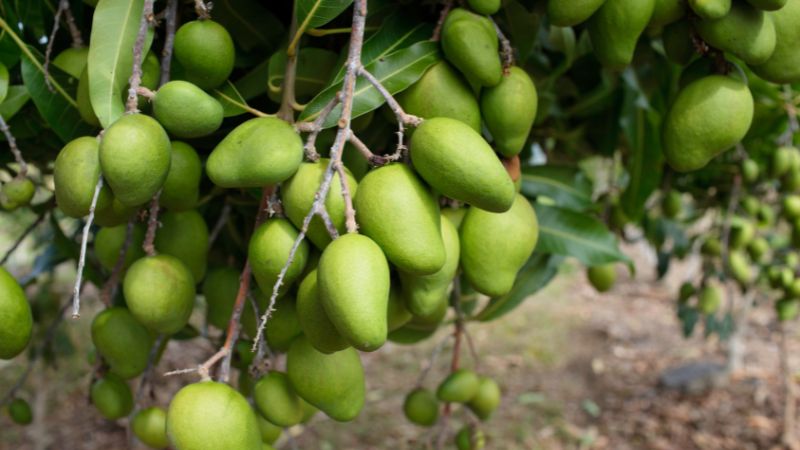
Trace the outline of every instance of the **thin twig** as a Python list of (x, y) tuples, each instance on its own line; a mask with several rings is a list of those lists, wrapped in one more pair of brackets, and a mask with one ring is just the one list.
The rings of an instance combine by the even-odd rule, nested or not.
[(148, 29), (154, 25), (155, 21), (153, 13), (153, 6), (154, 0), (145, 0), (137, 36), (133, 50), (133, 64), (132, 73), (129, 79), (129, 87), (126, 108), (126, 113), (134, 113), (138, 112), (138, 102), (137, 91), (141, 84), (142, 72), (143, 50), (144, 44)]
[(212, 4), (210, 3), (207, 4), (204, 0), (195, 0), (195, 11), (198, 16), (201, 20), (210, 19), (210, 13), (212, 8)]
[(353, 205), (353, 201), (347, 181), (345, 170), (341, 160), (336, 163), (336, 171), (339, 176), (339, 179), (345, 206), (346, 229), (348, 233), (357, 233), (358, 227), (356, 220), (356, 213)]
[(2, 131), (5, 136), (9, 146), (10, 150), (19, 166), (18, 177), (23, 177), (27, 174), (28, 166), (21, 153), (17, 145), (16, 140), (11, 132), (9, 126), (0, 114), (0, 131)]
[(339, 235), (338, 231), (336, 227), (333, 223), (331, 218), (326, 208), (320, 208), (318, 212), (318, 216), (320, 217), (324, 224), (332, 240), (338, 239)]
[[(72, 45), (73, 48), (80, 48), (84, 47), (84, 43), (80, 29), (77, 25), (73, 14), (70, 8), (68, 6), (64, 11), (64, 18), (71, 35)], [(68, 0), (61, 0), (68, 4)]]
[(166, 21), (165, 38), (161, 60), (161, 73), (159, 86), (162, 86), (170, 80), (171, 65), (175, 34), (177, 26), (178, 6), (178, 0), (168, 0), (165, 12)]
[(69, 4), (68, 0), (60, 0), (58, 6), (57, 10), (54, 16), (54, 21), (52, 30), (47, 43), (45, 54), (43, 68), (44, 66), (44, 77), (46, 86), (50, 92), (54, 92), (54, 89), (50, 81), (51, 77), (49, 71), (49, 67), (56, 35), (60, 25), (60, 19), (65, 10), (69, 10)]
[(75, 320), (80, 317), (80, 294), (81, 284), (86, 258), (86, 253), (90, 229), (94, 220), (95, 212), (98, 200), (103, 184), (103, 178), (101, 173), (98, 179), (94, 192), (88, 216), (83, 229), (80, 254), (78, 264), (76, 278), (73, 291), (73, 306), (72, 316)]
[(441, 33), (443, 25), (449, 13), (453, 7), (454, 1), (452, 0), (446, 0), (444, 3), (443, 9), (441, 10), (439, 18), (433, 32), (431, 39), (433, 41), (439, 41), (441, 37)]
[(160, 207), (159, 200), (161, 193), (160, 189), (151, 199), (148, 216), (148, 224), (143, 245), (143, 249), (148, 256), (153, 256), (156, 254), (156, 250), (154, 246), (154, 242), (159, 225), (158, 216)]
[(398, 122), (398, 143), (396, 153), (389, 158), (400, 159), (405, 151), (404, 138), (405, 125), (414, 126), (419, 126), (423, 120), (422, 118), (406, 113), (397, 101), (392, 95), (381, 83), (377, 78), (362, 66), (358, 71), (359, 75), (364, 77), (383, 96), (389, 107), (394, 113)]
[(42, 213), (40, 213), (34, 222), (30, 224), (16, 240), (6, 252), (4, 256), (0, 261), (0, 266), (6, 263), (6, 262), (12, 254), (21, 244), (24, 240), (37, 226), (43, 222), (48, 215), (49, 210), (45, 209)]
[(227, 222), (229, 220), (232, 208), (230, 204), (226, 201), (224, 204), (217, 221), (214, 226), (209, 236), (208, 248), (210, 249), (220, 234), (222, 230)]
[(453, 335), (448, 333), (434, 348), (425, 366), (420, 373), (417, 380), (416, 384), (417, 388), (422, 386), (426, 378), (431, 371), (435, 366), (436, 361), (439, 355), (443, 349), (445, 345), (450, 339)]
[(501, 56), (503, 63), (503, 67), (504, 75), (508, 75), (510, 67), (514, 65), (514, 59), (513, 48), (509, 40), (502, 31), (500, 27), (492, 17), (488, 17), (494, 25), (497, 36), (500, 42), (501, 50)]
[[(270, 367), (270, 362), (274, 356), (269, 348), (263, 335), (262, 336), (258, 348), (248, 369), (248, 372), (252, 377), (257, 378), (268, 371)], [(247, 296), (255, 317), (260, 317), (260, 313), (258, 305), (253, 296)], [(268, 358), (265, 361), (265, 356)]]
[(334, 96), (334, 97), (320, 112), (316, 119), (312, 122), (302, 122), (295, 124), (295, 128), (299, 131), (304, 131), (309, 132), (304, 149), (306, 158), (312, 161), (318, 161), (320, 157), (316, 150), (316, 139), (322, 130), (322, 126), (324, 122), (328, 117), (336, 106), (341, 100), (341, 91)]
[(121, 247), (116, 261), (110, 276), (104, 284), (101, 293), (100, 298), (103, 304), (110, 308), (114, 296), (118, 287), (122, 272), (125, 265), (126, 256), (132, 242), (135, 219), (130, 219), (126, 227), (126, 232), (125, 239)]
[(399, 160), (401, 156), (399, 153), (392, 155), (377, 155), (373, 153), (361, 139), (351, 132), (349, 137), (349, 141), (364, 157), (372, 166), (381, 166), (391, 162)]

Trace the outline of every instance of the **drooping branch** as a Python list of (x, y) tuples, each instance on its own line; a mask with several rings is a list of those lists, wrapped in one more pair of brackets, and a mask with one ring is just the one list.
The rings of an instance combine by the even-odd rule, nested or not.
[(312, 122), (302, 122), (295, 124), (295, 128), (299, 131), (304, 132), (309, 132), (304, 148), (306, 158), (312, 161), (318, 161), (320, 157), (316, 150), (316, 139), (323, 128), (322, 127), (325, 121), (330, 115), (335, 107), (341, 102), (341, 92), (339, 92), (320, 112), (319, 116)]
[(9, 127), (4, 118), (0, 114), (0, 130), (5, 136), (9, 146), (9, 148), (19, 166), (18, 177), (23, 177), (27, 174), (28, 166), (21, 153), (17, 145), (16, 140), (11, 132)]
[(170, 79), (171, 64), (174, 45), (174, 40), (177, 27), (178, 16), (178, 0), (168, 0), (165, 12), (166, 21), (165, 32), (165, 39), (161, 59), (161, 74), (159, 86), (166, 84)]
[(86, 254), (91, 226), (94, 220), (95, 212), (100, 192), (103, 186), (103, 178), (101, 173), (96, 184), (89, 212), (83, 229), (80, 252), (78, 263), (76, 278), (73, 290), (73, 306), (72, 316), (75, 320), (80, 317), (80, 295), (83, 272), (86, 261)]
[(400, 159), (401, 155), (399, 152), (392, 155), (377, 155), (372, 152), (361, 139), (358, 138), (352, 131), (349, 137), (349, 141), (364, 157), (372, 166), (381, 166)]
[(126, 113), (133, 113), (138, 112), (138, 88), (141, 86), (143, 54), (143, 50), (148, 28), (154, 26), (155, 22), (155, 18), (153, 12), (153, 6), (154, 0), (145, 0), (138, 32), (133, 50), (133, 64), (132, 73), (129, 79), (129, 87), (126, 105)]

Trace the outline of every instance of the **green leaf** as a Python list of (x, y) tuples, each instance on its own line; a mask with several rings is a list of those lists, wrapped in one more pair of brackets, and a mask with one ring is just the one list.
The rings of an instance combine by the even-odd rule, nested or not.
[[(142, 14), (144, 0), (102, 0), (96, 7), (93, 18), (88, 61), (88, 70), (91, 104), (102, 126), (106, 128), (123, 115), (125, 108), (123, 100), (123, 90), (127, 84), (132, 72), (134, 47)], [(143, 56), (147, 54), (153, 34), (149, 32), (143, 50)]]
[[(301, 101), (309, 99), (326, 87), (336, 63), (337, 54), (329, 50), (317, 48), (301, 48), (297, 56), (297, 63), (295, 87), (296, 98)], [(277, 103), (280, 103), (281, 91), (288, 55), (283, 48), (273, 54), (269, 60), (268, 76), (266, 85), (268, 89), (270, 98)]]
[(520, 56), (520, 63), (524, 63), (527, 59), (536, 42), (536, 36), (539, 31), (540, 25), (544, 15), (531, 12), (524, 6), (516, 0), (503, 0), (504, 7), (503, 8), (504, 18), (509, 30), (511, 42), (517, 49)]
[(8, 67), (12, 67), (17, 64), (20, 58), (20, 52), (19, 48), (10, 36), (5, 30), (0, 30), (0, 62)]
[(632, 271), (633, 269), (631, 260), (619, 250), (616, 238), (603, 223), (589, 215), (567, 209), (534, 203), (539, 225), (539, 239), (536, 250), (542, 252), (574, 257), (581, 261), (586, 267), (620, 261), (628, 263)]
[(247, 103), (231, 82), (228, 79), (220, 88), (214, 89), (212, 95), (219, 101), (223, 108), (224, 117), (232, 117), (247, 113)]
[(0, 115), (8, 122), (30, 99), (30, 95), (24, 85), (11, 85), (8, 90), (8, 93), (5, 99), (0, 105)]
[(215, 0), (213, 4), (213, 13), (214, 19), (221, 23), (232, 35), (236, 42), (243, 50), (248, 51), (258, 47), (274, 48), (280, 41), (286, 33), (285, 27), (272, 13), (256, 0)]
[(338, 16), (352, 4), (353, 0), (295, 0), (295, 13), (298, 26), (298, 30), (305, 30), (322, 26), (326, 24)]
[[(438, 43), (427, 41), (417, 43), (405, 49), (395, 52), (380, 60), (375, 61), (366, 67), (392, 95), (405, 89), (418, 80), (427, 69), (441, 59)], [(385, 101), (382, 95), (363, 77), (359, 77), (355, 87), (352, 119), (358, 117), (380, 107)], [(313, 121), (322, 110), (341, 88), (341, 82), (327, 88), (311, 101), (300, 116), (300, 120)], [(326, 128), (336, 125), (341, 113), (341, 103), (332, 112), (322, 126)]]
[(474, 317), (481, 321), (490, 321), (498, 318), (510, 312), (518, 306), (526, 299), (548, 285), (550, 281), (554, 278), (563, 259), (561, 256), (535, 252), (519, 272), (511, 292), (505, 296), (491, 299), (484, 309)]
[(524, 168), (522, 172), (522, 184), (521, 191), (526, 197), (545, 196), (553, 199), (558, 206), (583, 212), (592, 206), (592, 187), (590, 182), (578, 169), (565, 166), (536, 166)]
[(269, 59), (259, 64), (238, 80), (235, 83), (235, 87), (244, 99), (249, 100), (267, 92), (267, 82), (269, 75)]
[(9, 83), (9, 74), (8, 70), (6, 66), (0, 62), (0, 105), (4, 101), (8, 93)]

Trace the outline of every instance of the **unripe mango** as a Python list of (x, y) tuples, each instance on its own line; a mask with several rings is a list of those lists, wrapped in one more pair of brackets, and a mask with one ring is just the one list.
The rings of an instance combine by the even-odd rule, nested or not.
[[(315, 163), (302, 163), (296, 173), (281, 186), (281, 197), (285, 214), (296, 227), (301, 227), (304, 220), (314, 202), (315, 195), (323, 179), (329, 160), (323, 158)], [(328, 194), (325, 200), (325, 206), (333, 224), (340, 234), (345, 231), (345, 205), (342, 197), (341, 184), (338, 174), (334, 174)], [(321, 218), (315, 215), (309, 226), (307, 236), (317, 248), (324, 249), (331, 240), (330, 236)], [(357, 183), (348, 170), (346, 170), (345, 180), (353, 197), (357, 196)]]
[(104, 377), (97, 380), (92, 386), (90, 390), (90, 396), (92, 403), (105, 419), (114, 420), (127, 416), (133, 409), (133, 397), (129, 387), (125, 381), (112, 373), (108, 373)]
[(351, 348), (327, 355), (314, 349), (305, 337), (299, 337), (292, 344), (287, 354), (286, 360), (288, 377), (296, 391), (304, 400), (321, 410), (334, 420), (341, 421), (350, 421), (357, 417), (363, 407), (365, 399), (365, 386), (363, 369), (358, 352)]
[(205, 221), (200, 213), (195, 210), (179, 212), (169, 211), (160, 216), (161, 227), (157, 231), (154, 243), (157, 252), (173, 256), (181, 261), (190, 271), (195, 282), (201, 281), (205, 276), (207, 265), (209, 231)]
[[(78, 218), (88, 215), (98, 178), (101, 172), (99, 158), (99, 145), (96, 138), (87, 136), (75, 139), (66, 144), (59, 153), (55, 161), (54, 172), (54, 180), (56, 201), (59, 208), (68, 216)], [(98, 208), (101, 203), (98, 199)], [(104, 202), (108, 204), (108, 199)]]
[(746, 286), (753, 282), (753, 273), (748, 258), (742, 250), (732, 250), (728, 256), (728, 260), (730, 272), (733, 277), (741, 286)]
[[(280, 436), (282, 432), (282, 428), (275, 425), (263, 418), (260, 414), (256, 414), (259, 428), (261, 435), (262, 442), (265, 444), (271, 444), (275, 442)], [(307, 405), (304, 401), (303, 403)]]
[(171, 255), (162, 255), (144, 257), (135, 262), (126, 273), (123, 284), (124, 297), (131, 312), (138, 321), (151, 330), (164, 334), (173, 334), (185, 326), (191, 313), (195, 295), (195, 282), (189, 269), (179, 260)]
[(664, 156), (672, 168), (681, 172), (693, 171), (704, 167), (712, 158), (736, 144), (745, 136), (752, 122), (754, 107), (753, 98), (747, 86), (739, 81), (721, 75), (712, 75), (693, 82), (681, 90), (671, 107), (664, 121), (662, 135)]
[(328, 317), (342, 336), (352, 345), (362, 351), (374, 351), (383, 345), (387, 336), (387, 313), (390, 284), (388, 263), (380, 247), (368, 237), (357, 234), (345, 234), (327, 246), (320, 259), (317, 276), (320, 299)]
[[(121, 249), (126, 240), (127, 234), (127, 225), (120, 225), (113, 227), (103, 227), (97, 232), (94, 242), (94, 249), (96, 257), (102, 266), (109, 271), (113, 270), (119, 257)], [(124, 261), (123, 270), (127, 270), (133, 262), (144, 256), (144, 252), (142, 246), (145, 236), (145, 229), (141, 224), (137, 224), (133, 227), (130, 245), (127, 248)]]
[(303, 144), (301, 139), (288, 122), (272, 117), (262, 117), (249, 120), (236, 127), (219, 143), (209, 156), (206, 168), (209, 178), (217, 185), (226, 188), (264, 187), (286, 180), (296, 172), (303, 158)]
[(29, 403), (23, 399), (19, 398), (15, 398), (9, 403), (7, 408), (9, 416), (16, 424), (25, 425), (32, 423), (33, 419), (33, 414)]
[(272, 371), (258, 380), (254, 387), (253, 394), (254, 403), (259, 413), (273, 424), (283, 427), (290, 427), (300, 423), (303, 415), (302, 404), (303, 400), (298, 396), (285, 373)]
[(536, 117), (537, 107), (537, 93), (534, 83), (525, 71), (519, 67), (513, 66), (502, 78), (498, 85), (484, 89), (481, 94), (481, 112), (487, 127), (493, 138), (495, 149), (504, 156), (510, 158), (520, 153), (527, 139)]
[(480, 135), (467, 125), (457, 120), (448, 118), (433, 118), (425, 121), (418, 127), (411, 139), (410, 152), (414, 168), (428, 184), (444, 195), (470, 204), (488, 211), (501, 212), (509, 209), (514, 200), (515, 192), (514, 184), (504, 167), (491, 148)]
[[(303, 333), (299, 323), (297, 313), (295, 301), (290, 297), (284, 297), (277, 300), (275, 305), (275, 309), (265, 329), (266, 340), (270, 348), (278, 351), (285, 352), (295, 338)], [(254, 335), (255, 332), (249, 334)]]
[(761, 64), (749, 66), (758, 76), (770, 82), (782, 84), (800, 82), (800, 48), (797, 44), (800, 40), (800, 0), (789, 0), (785, 6), (779, 10), (769, 14), (774, 25), (776, 36), (776, 45), (771, 57)]
[[(281, 271), (288, 260), (292, 248), (299, 233), (287, 219), (275, 218), (266, 221), (255, 230), (249, 244), (248, 254), (254, 277), (262, 291), (271, 294)], [(280, 293), (285, 292), (303, 272), (308, 256), (309, 250), (307, 242), (301, 241), (292, 262), (286, 271)]]
[(404, 299), (399, 287), (392, 285), (390, 292), (387, 309), (387, 328), (389, 333), (402, 327), (410, 321), (414, 317), (406, 307)]
[[(241, 271), (230, 267), (220, 267), (210, 270), (202, 286), (202, 293), (206, 301), (206, 318), (209, 324), (224, 331), (229, 323), (239, 288)], [(249, 336), (253, 336), (257, 324), (254, 312), (250, 304), (244, 304), (241, 317), (242, 332)], [(253, 295), (262, 313), (266, 305), (264, 294), (257, 288), (253, 290)]]
[(606, 0), (548, 0), (547, 9), (547, 14), (551, 24), (560, 27), (569, 27), (580, 24), (588, 19), (601, 7)]
[(0, 311), (3, 311), (0, 315), (0, 359), (12, 359), (21, 353), (28, 345), (32, 332), (33, 321), (32, 312), (24, 291), (13, 276), (0, 266)]
[(166, 433), (166, 411), (159, 407), (150, 407), (141, 410), (134, 415), (131, 422), (131, 428), (135, 436), (143, 443), (149, 447), (155, 449), (163, 449), (168, 447), (169, 443)]
[(656, 0), (654, 10), (648, 26), (651, 27), (658, 28), (675, 22), (685, 17), (686, 15), (686, 4), (684, 0)]
[(771, 17), (766, 13), (743, 2), (735, 2), (729, 13), (720, 19), (714, 20), (699, 21), (696, 26), (697, 32), (709, 44), (724, 51), (732, 53), (747, 63), (756, 65), (767, 62), (776, 48), (776, 33), (774, 24)]
[(100, 226), (107, 227), (113, 227), (127, 223), (134, 215), (138, 210), (138, 206), (128, 206), (124, 205), (116, 198), (107, 184), (104, 184), (100, 192), (98, 199), (98, 206), (95, 211), (95, 223)]
[(487, 420), (500, 404), (501, 398), (501, 392), (499, 387), (493, 379), (485, 376), (479, 376), (479, 386), (476, 395), (471, 399), (467, 405), (481, 420)]
[(485, 436), (482, 430), (470, 425), (466, 425), (459, 430), (455, 438), (456, 448), (459, 450), (482, 450), (485, 446)]
[(725, 16), (730, 12), (732, 5), (732, 0), (688, 0), (688, 4), (693, 11), (702, 19), (709, 20), (713, 20), (721, 18)]
[(160, 87), (152, 100), (153, 106), (153, 112), (156, 118), (170, 134), (182, 138), (195, 138), (211, 134), (219, 128), (223, 119), (223, 109), (221, 104), (215, 99), (193, 84), (185, 81), (173, 80)]
[(613, 69), (620, 69), (628, 65), (632, 62), (637, 42), (649, 22), (655, 7), (655, 0), (607, 0), (588, 21), (588, 29), (596, 57), (604, 65)]
[(202, 89), (210, 89), (218, 86), (227, 80), (234, 67), (235, 51), (233, 42), (227, 30), (220, 24), (211, 20), (196, 20), (184, 24), (176, 31), (174, 43), (174, 55), (183, 69), (187, 81), (192, 82)]
[(496, 13), (500, 9), (501, 5), (501, 0), (468, 0), (468, 3), (471, 9), (475, 11), (476, 13), (486, 15), (491, 15)]
[(438, 421), (438, 414), (439, 404), (436, 397), (430, 390), (423, 388), (417, 388), (409, 393), (405, 398), (403, 406), (404, 414), (409, 421), (418, 425), (428, 427), (432, 426)]
[(169, 171), (171, 146), (167, 134), (154, 118), (140, 114), (123, 115), (106, 130), (100, 144), (100, 163), (104, 177), (110, 186), (115, 196), (123, 205), (130, 206), (140, 205), (150, 200), (161, 187)]
[(255, 413), (243, 396), (226, 384), (210, 381), (206, 381), (188, 385), (181, 389), (173, 398), (167, 411), (166, 430), (169, 441), (176, 450), (215, 450), (226, 449), (249, 450), (262, 450), (262, 443), (259, 428)]
[(458, 369), (446, 377), (441, 383), (437, 389), (437, 398), (444, 402), (466, 403), (473, 399), (477, 394), (480, 386), (480, 381), (478, 377), (472, 370), (466, 369)]
[(698, 297), (698, 309), (704, 314), (712, 314), (717, 311), (722, 302), (724, 295), (722, 288), (716, 285), (709, 285), (702, 289)]
[(448, 15), (442, 27), (441, 44), (446, 57), (457, 68), (469, 79), (473, 79), (482, 86), (493, 86), (500, 82), (502, 67), (498, 51), (498, 39), (493, 25), (489, 19), (472, 13), (460, 8), (455, 8)]
[(91, 326), (92, 341), (97, 351), (108, 363), (112, 372), (125, 379), (131, 379), (141, 374), (146, 369), (152, 340), (146, 328), (139, 323), (127, 309), (120, 307), (113, 307), (102, 311), (95, 316)]
[(310, 344), (318, 351), (328, 354), (343, 350), (351, 345), (341, 335), (328, 317), (320, 300), (317, 281), (317, 270), (315, 269), (308, 274), (299, 285), (296, 304), (297, 314), (300, 325)]
[(616, 280), (616, 272), (614, 264), (609, 264), (598, 265), (587, 268), (587, 277), (594, 288), (599, 292), (607, 292), (612, 288)]
[(493, 213), (473, 207), (467, 212), (460, 230), (461, 256), (461, 264), (466, 278), (474, 288), (480, 292), (493, 297), (499, 297), (509, 292), (513, 286), (517, 273), (531, 256), (538, 240), (538, 224), (535, 212), (526, 198), (518, 194), (510, 210), (503, 213)]
[(186, 211), (194, 208), (197, 204), (202, 173), (202, 164), (196, 150), (188, 144), (180, 141), (171, 141), (171, 162), (169, 172), (164, 182), (159, 200), (161, 206), (172, 211)]

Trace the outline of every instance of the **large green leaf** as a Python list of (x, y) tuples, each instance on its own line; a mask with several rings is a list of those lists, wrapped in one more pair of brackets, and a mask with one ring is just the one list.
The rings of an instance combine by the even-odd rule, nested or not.
[(218, 100), (223, 107), (223, 111), (224, 117), (231, 117), (240, 115), (247, 112), (247, 104), (235, 87), (228, 79), (222, 86), (213, 90), (212, 94), (214, 98)]
[(299, 30), (305, 30), (322, 26), (326, 24), (338, 16), (352, 4), (353, 0), (295, 0), (295, 13)]
[(558, 268), (563, 260), (562, 256), (536, 252), (527, 262), (519, 272), (511, 292), (504, 296), (491, 299), (482, 311), (475, 316), (476, 320), (485, 321), (494, 320), (512, 311), (528, 298), (549, 284), (558, 272)]
[(0, 105), (4, 101), (8, 93), (9, 83), (9, 74), (8, 70), (6, 66), (0, 62)]
[(30, 98), (30, 95), (24, 85), (11, 85), (8, 90), (8, 93), (5, 99), (0, 105), (0, 114), (7, 122), (27, 103)]
[[(102, 126), (106, 128), (124, 114), (123, 92), (132, 72), (134, 47), (142, 14), (144, 0), (102, 0), (97, 5), (93, 18), (88, 61), (88, 70), (91, 104)], [(148, 33), (148, 37), (143, 48), (143, 55), (146, 54), (152, 40), (152, 33)]]
[(535, 166), (523, 168), (521, 192), (527, 197), (542, 196), (548, 197), (555, 201), (556, 205), (566, 208), (582, 211), (589, 209), (592, 205), (592, 187), (590, 182), (578, 169), (565, 166)]
[(609, 231), (603, 223), (589, 215), (571, 210), (537, 203), (534, 204), (539, 224), (539, 239), (536, 251), (574, 257), (587, 266), (591, 266), (621, 261), (630, 264), (630, 259), (619, 250), (615, 235)]
[(276, 17), (257, 0), (214, 0), (213, 5), (213, 13), (214, 19), (224, 25), (232, 35), (238, 45), (245, 51), (249, 51), (257, 47), (274, 48), (280, 41), (286, 33), (284, 26)]
[[(427, 69), (441, 59), (438, 43), (429, 41), (416, 43), (410, 47), (393, 53), (368, 65), (366, 69), (372, 73), (391, 94), (402, 91), (418, 80)], [(359, 77), (354, 91), (353, 118), (360, 116), (380, 107), (385, 101), (384, 97), (363, 77)], [(339, 82), (327, 88), (313, 99), (307, 106), (301, 115), (300, 120), (312, 121), (336, 94), (341, 88), (343, 83)], [(323, 124), (325, 128), (335, 126), (341, 114), (341, 103), (332, 112)]]

